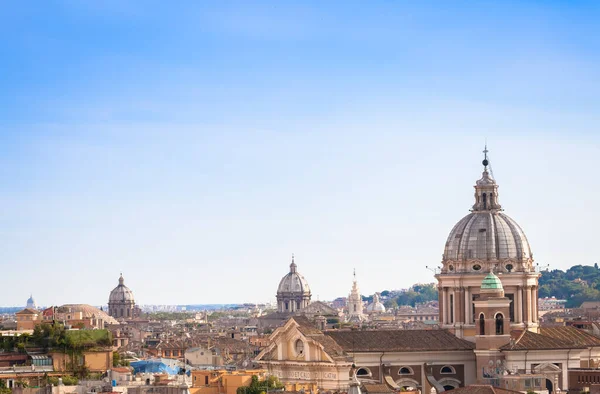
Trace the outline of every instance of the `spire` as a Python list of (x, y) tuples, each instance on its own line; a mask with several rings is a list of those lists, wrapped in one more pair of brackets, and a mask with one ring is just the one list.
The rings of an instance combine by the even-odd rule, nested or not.
[(296, 271), (297, 266), (296, 265), (294, 261), (294, 255), (292, 252), (292, 261), (290, 265), (290, 271), (291, 273), (295, 273)]
[(475, 188), (475, 203), (472, 208), (472, 211), (476, 212), (487, 211), (498, 211), (502, 210), (501, 206), (498, 202), (498, 186), (493, 178), (488, 171), (489, 164), (487, 143), (483, 151), (484, 155), (484, 158), (482, 162), (484, 169), (482, 176), (476, 183)]
[(354, 267), (353, 272), (353, 281), (356, 282), (356, 271)]

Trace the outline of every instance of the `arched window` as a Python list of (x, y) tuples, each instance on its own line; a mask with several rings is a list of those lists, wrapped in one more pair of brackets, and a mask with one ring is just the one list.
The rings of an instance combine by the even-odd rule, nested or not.
[(399, 374), (402, 375), (410, 375), (414, 374), (413, 370), (410, 367), (404, 366), (399, 369)]
[(483, 313), (481, 313), (479, 317), (479, 327), (480, 335), (485, 335), (485, 318)]
[(483, 193), (483, 208), (486, 209), (487, 209), (487, 198), (486, 193)]
[(357, 377), (367, 377), (371, 376), (371, 373), (369, 369), (362, 367), (358, 369), (356, 373)]
[(301, 301), (297, 301), (296, 303), (297, 307), (297, 310), (300, 310), (301, 309), (300, 302)]
[(354, 309), (354, 312), (358, 311), (357, 310), (357, 305), (355, 304), (353, 305)]
[(500, 313), (499, 312), (496, 316), (495, 322), (496, 330), (496, 335), (502, 335), (504, 334), (503, 319), (503, 315)]
[(285, 301), (285, 309), (288, 310), (289, 308), (289, 302), (287, 301)]
[(454, 368), (452, 366), (446, 365), (442, 367), (440, 371), (441, 374), (454, 374), (456, 373)]

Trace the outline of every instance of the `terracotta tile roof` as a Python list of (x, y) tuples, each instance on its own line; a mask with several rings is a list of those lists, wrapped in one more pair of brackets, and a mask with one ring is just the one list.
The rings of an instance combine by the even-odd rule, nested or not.
[(554, 327), (542, 327), (540, 331), (542, 335), (570, 342), (576, 345), (585, 346), (587, 347), (600, 346), (600, 338), (594, 335), (588, 333), (575, 327), (569, 326), (558, 326)]
[(39, 314), (39, 311), (33, 309), (27, 308), (24, 309), (20, 311), (15, 313), (16, 315), (25, 314)]
[(362, 386), (366, 393), (376, 394), (381, 393), (392, 393), (395, 392), (391, 389), (385, 384), (379, 384), (363, 383)]
[(433, 351), (456, 350), (470, 350), (474, 349), (475, 345), (468, 341), (458, 338), (446, 330), (384, 330), (362, 331), (336, 331), (332, 330), (325, 333), (332, 338), (347, 352), (397, 351)]
[(539, 334), (537, 334), (527, 330), (515, 330), (511, 332), (511, 342), (500, 347), (501, 350), (509, 351), (530, 350), (541, 350), (562, 349), (581, 348), (585, 348), (585, 346), (577, 345), (572, 342), (561, 339)]
[(512, 394), (521, 393), (518, 391), (509, 390), (491, 386), (492, 385), (470, 385), (468, 386), (462, 387), (454, 389), (451, 392), (454, 394)]

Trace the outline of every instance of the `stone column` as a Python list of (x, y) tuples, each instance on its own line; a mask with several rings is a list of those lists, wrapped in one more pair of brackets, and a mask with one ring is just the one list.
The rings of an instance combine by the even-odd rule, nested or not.
[(516, 318), (516, 322), (518, 323), (522, 323), (523, 321), (523, 288), (520, 286), (517, 287), (516, 296), (516, 301), (515, 299), (516, 304), (514, 308), (517, 314)]
[(465, 286), (464, 297), (465, 321), (466, 324), (471, 324), (472, 320), (471, 315), (472, 310), (471, 305), (471, 301), (470, 288)]
[(445, 307), (445, 324), (449, 324), (450, 322), (450, 313), (451, 309), (450, 304), (450, 295), (449, 288), (446, 287), (445, 290), (445, 299), (444, 303)]
[(531, 286), (526, 286), (525, 289), (525, 320), (528, 324), (531, 323)]
[(523, 305), (524, 321), (525, 323), (529, 323), (530, 319), (529, 320), (530, 297), (529, 290), (529, 286), (525, 286), (523, 289), (523, 296), (524, 300)]
[(539, 289), (537, 286), (534, 286), (533, 293), (533, 304), (534, 308), (533, 315), (533, 321), (537, 323), (538, 319), (538, 305), (540, 295), (539, 297), (538, 293)]
[(438, 303), (439, 307), (438, 318), (440, 324), (444, 324), (444, 310), (445, 312), (444, 303), (444, 288), (440, 286), (438, 286)]

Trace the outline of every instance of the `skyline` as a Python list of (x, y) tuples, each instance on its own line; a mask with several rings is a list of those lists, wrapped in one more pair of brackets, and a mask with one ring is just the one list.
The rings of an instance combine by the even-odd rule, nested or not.
[(9, 54), (0, 68), (0, 172), (2, 210), (0, 228), (1, 306), (22, 305), (31, 292), (39, 304), (82, 303), (104, 305), (121, 272), (139, 304), (263, 303), (274, 299), (279, 281), (288, 271), (292, 253), (316, 300), (348, 295), (354, 268), (363, 295), (436, 281), (426, 266), (439, 266), (447, 235), (473, 204), (473, 186), (480, 177), (486, 140), (502, 207), (526, 232), (537, 264), (555, 269), (599, 263), (596, 245), (600, 190), (595, 179), (600, 163), (600, 71), (598, 19), (600, 8), (596, 3), (535, 2), (476, 5), (460, 2), (449, 8), (441, 2), (401, 5), (380, 1), (365, 7), (353, 2), (178, 3), (104, 2), (98, 5), (59, 0), (42, 5), (5, 4), (0, 50)]

